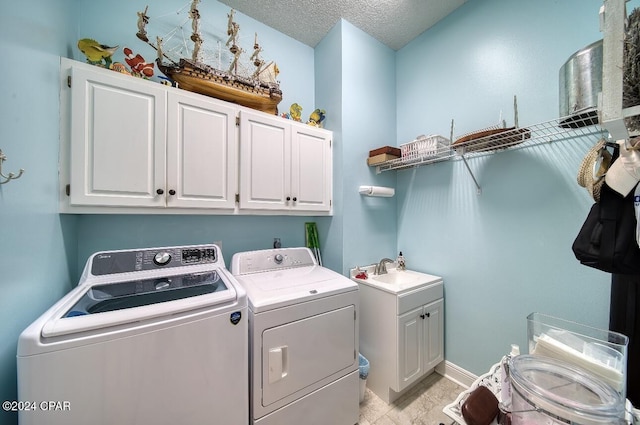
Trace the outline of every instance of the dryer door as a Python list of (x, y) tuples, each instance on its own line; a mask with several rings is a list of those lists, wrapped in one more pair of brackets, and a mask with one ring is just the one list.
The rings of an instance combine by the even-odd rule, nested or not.
[(319, 381), (348, 368), (353, 364), (356, 353), (355, 307), (351, 305), (321, 314), (309, 317), (269, 329), (263, 332), (262, 371), (262, 405), (265, 407)]

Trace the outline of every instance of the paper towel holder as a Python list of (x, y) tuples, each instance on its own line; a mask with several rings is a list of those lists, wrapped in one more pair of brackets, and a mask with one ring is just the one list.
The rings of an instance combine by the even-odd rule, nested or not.
[(359, 187), (359, 193), (364, 196), (381, 197), (393, 197), (395, 193), (395, 189), (394, 188), (378, 186), (369, 186), (363, 185)]

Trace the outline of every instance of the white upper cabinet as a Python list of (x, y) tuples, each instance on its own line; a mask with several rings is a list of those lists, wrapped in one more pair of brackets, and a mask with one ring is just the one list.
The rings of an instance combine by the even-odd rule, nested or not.
[(164, 186), (165, 175), (166, 135), (165, 126), (166, 104), (166, 91), (161, 86), (141, 85), (133, 78), (124, 78), (116, 74), (86, 66), (71, 68), (71, 132), (70, 157), (71, 161), (70, 184), (70, 205), (133, 206), (164, 206), (164, 197), (158, 196), (155, 190)]
[(330, 211), (332, 199), (332, 146), (331, 133), (308, 125), (293, 125), (292, 130), (292, 136), (291, 189), (293, 197), (296, 199), (292, 207), (311, 211)]
[(237, 151), (235, 117), (237, 112), (233, 107), (196, 96), (171, 92), (168, 97), (167, 132), (168, 139), (167, 148), (167, 207), (203, 208), (222, 208), (233, 209), (235, 205), (235, 196), (237, 185)]
[(247, 111), (241, 111), (240, 132), (240, 209), (249, 209), (281, 210), (288, 208), (291, 203), (291, 126), (286, 120), (273, 118)]
[(242, 110), (240, 114), (240, 209), (321, 212), (331, 212), (332, 179), (331, 132), (306, 125), (254, 112)]
[(85, 213), (276, 214), (331, 214), (332, 173), (331, 132), (238, 106), (230, 103), (63, 58), (61, 62), (61, 115), (60, 204), (62, 212)]

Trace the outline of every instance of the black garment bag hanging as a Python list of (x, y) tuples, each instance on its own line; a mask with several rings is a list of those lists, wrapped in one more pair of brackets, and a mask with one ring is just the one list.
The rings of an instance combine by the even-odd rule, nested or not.
[(627, 359), (627, 397), (634, 406), (640, 406), (640, 275), (618, 274), (612, 274), (609, 327), (611, 331), (619, 332), (627, 336), (629, 340)]

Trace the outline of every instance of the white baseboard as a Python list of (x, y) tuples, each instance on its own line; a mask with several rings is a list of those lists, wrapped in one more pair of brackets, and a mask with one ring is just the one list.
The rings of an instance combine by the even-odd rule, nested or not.
[(450, 362), (445, 360), (435, 367), (435, 371), (441, 375), (449, 379), (466, 388), (469, 388), (478, 377), (474, 374)]

